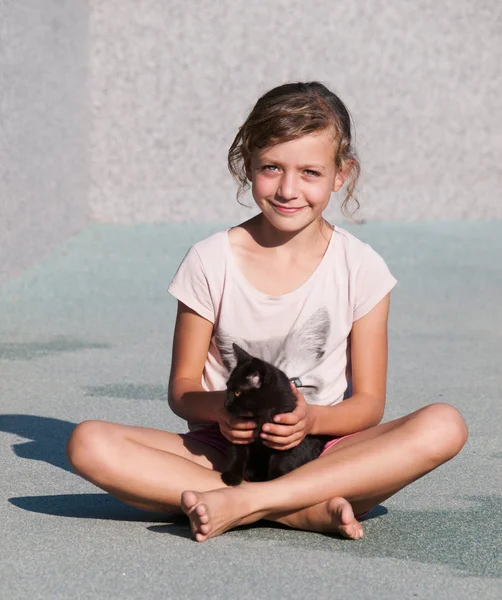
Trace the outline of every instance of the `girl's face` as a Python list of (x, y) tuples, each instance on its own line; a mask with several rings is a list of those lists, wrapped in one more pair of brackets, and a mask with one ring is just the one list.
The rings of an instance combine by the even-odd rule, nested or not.
[(255, 201), (268, 221), (278, 230), (286, 232), (293, 232), (304, 228), (312, 223), (321, 219), (322, 214), (328, 203), (332, 191), (338, 191), (343, 184), (345, 177), (343, 173), (336, 171), (334, 160), (334, 140), (331, 131), (326, 130), (260, 150), (255, 150), (246, 165), (247, 174), (252, 183), (252, 192)]

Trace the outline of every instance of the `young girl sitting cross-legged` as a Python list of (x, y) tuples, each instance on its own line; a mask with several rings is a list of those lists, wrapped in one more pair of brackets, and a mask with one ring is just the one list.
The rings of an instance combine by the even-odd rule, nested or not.
[[(332, 192), (347, 189), (344, 207), (353, 196), (360, 165), (351, 141), (350, 117), (342, 101), (324, 86), (315, 82), (282, 85), (262, 95), (239, 131), (229, 151), (229, 166), (242, 191), (250, 184), (260, 214), (247, 221), (195, 244), (182, 262), (168, 290), (178, 299), (168, 403), (174, 412), (188, 422), (187, 434), (87, 420), (75, 428), (68, 443), (68, 457), (74, 469), (87, 479), (130, 505), (153, 511), (185, 511), (196, 541), (203, 541), (236, 526), (265, 519), (303, 530), (337, 533), (356, 540), (364, 535), (358, 517), (417, 479), (457, 455), (467, 440), (467, 428), (458, 410), (446, 404), (432, 404), (399, 419), (381, 424), (386, 399), (387, 323), (391, 290), (396, 282), (383, 260), (371, 247), (322, 218)], [(234, 364), (233, 342), (252, 355), (272, 363), (301, 384), (293, 388), (297, 403), (294, 412), (279, 414), (257, 432), (253, 419), (232, 417), (224, 407), (226, 384)], [(320, 457), (272, 481), (242, 483), (234, 487), (225, 487), (220, 474), (226, 469), (229, 444), (249, 444), (258, 435), (268, 447), (282, 451), (298, 445), (308, 433), (331, 436)]]

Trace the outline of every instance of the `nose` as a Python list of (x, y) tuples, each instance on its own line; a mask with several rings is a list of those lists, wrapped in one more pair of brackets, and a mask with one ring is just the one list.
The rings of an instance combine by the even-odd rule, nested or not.
[(295, 175), (294, 173), (284, 173), (281, 178), (279, 187), (277, 191), (278, 196), (285, 201), (293, 200), (298, 197), (298, 187)]

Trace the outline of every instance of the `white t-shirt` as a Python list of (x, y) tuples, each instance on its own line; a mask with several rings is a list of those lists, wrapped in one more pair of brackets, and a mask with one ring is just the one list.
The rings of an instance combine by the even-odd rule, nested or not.
[(173, 296), (214, 324), (213, 332), (201, 382), (204, 389), (209, 391), (224, 390), (230, 372), (236, 364), (231, 343), (236, 343), (253, 355), (271, 363), (282, 369), (290, 379), (297, 378), (300, 390), (310, 404), (333, 405), (343, 400), (350, 381), (350, 334), (353, 322), (368, 313), (396, 284), (385, 262), (372, 248), (341, 228), (335, 227), (323, 259), (309, 279), (294, 291), (280, 296), (271, 296), (259, 291), (247, 281), (237, 265), (230, 244), (227, 230), (214, 234), (191, 247), (177, 271), (168, 289)]

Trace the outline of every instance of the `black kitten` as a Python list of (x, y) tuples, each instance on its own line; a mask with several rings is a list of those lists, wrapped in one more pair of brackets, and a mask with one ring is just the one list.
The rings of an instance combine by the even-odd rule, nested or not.
[(290, 385), (290, 381), (284, 372), (271, 364), (251, 356), (237, 345), (233, 344), (237, 364), (227, 381), (227, 393), (224, 406), (229, 413), (238, 417), (252, 415), (251, 419), (257, 422), (257, 437), (252, 443), (239, 445), (231, 444), (229, 454), (229, 466), (222, 474), (222, 481), (228, 485), (239, 485), (245, 476), (249, 481), (265, 481), (276, 478), (318, 457), (330, 436), (307, 435), (297, 447), (286, 450), (275, 450), (265, 446), (259, 435), (264, 423), (271, 422), (276, 414), (291, 412), (296, 408), (296, 400)]

